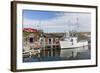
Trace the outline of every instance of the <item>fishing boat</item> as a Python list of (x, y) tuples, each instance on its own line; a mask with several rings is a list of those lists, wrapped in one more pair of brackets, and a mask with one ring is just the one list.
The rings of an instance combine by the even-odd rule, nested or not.
[(65, 35), (64, 40), (60, 41), (61, 52), (60, 55), (62, 57), (72, 57), (70, 56), (75, 57), (76, 57), (78, 52), (82, 52), (87, 50), (88, 48), (88, 41), (86, 40), (82, 40), (78, 41), (78, 37), (74, 36), (70, 36), (70, 33), (68, 32), (66, 32), (66, 37)]

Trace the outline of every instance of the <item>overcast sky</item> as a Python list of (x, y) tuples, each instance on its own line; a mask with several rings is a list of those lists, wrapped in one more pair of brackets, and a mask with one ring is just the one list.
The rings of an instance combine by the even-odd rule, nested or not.
[(41, 29), (45, 32), (62, 32), (74, 30), (77, 31), (86, 32), (90, 32), (91, 30), (91, 14), (89, 13), (85, 13), (69, 12), (59, 12), (55, 11), (57, 12), (53, 11), (37, 11), (27, 10), (23, 10), (23, 28), (30, 28)]

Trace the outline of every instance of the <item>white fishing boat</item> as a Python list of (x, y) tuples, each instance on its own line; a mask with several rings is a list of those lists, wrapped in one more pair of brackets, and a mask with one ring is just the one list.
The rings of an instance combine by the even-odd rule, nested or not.
[(66, 32), (66, 36), (63, 41), (60, 41), (61, 52), (60, 55), (62, 57), (72, 57), (70, 56), (76, 57), (77, 56), (77, 52), (82, 52), (87, 50), (88, 48), (88, 42), (89, 41), (85, 40), (78, 41), (78, 37), (73, 36), (75, 37), (69, 35), (71, 34), (68, 32)]

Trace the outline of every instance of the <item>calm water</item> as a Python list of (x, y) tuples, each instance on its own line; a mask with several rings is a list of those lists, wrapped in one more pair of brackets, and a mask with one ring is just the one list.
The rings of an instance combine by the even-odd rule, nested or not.
[(25, 63), (26, 62), (37, 62), (50, 61), (55, 61), (68, 60), (76, 60), (89, 59), (91, 58), (91, 55), (90, 50), (88, 50), (84, 52), (78, 52), (77, 56), (75, 57), (64, 58), (59, 56), (46, 56), (38, 57), (34, 57), (28, 58), (30, 57), (26, 58), (23, 58), (23, 62)]

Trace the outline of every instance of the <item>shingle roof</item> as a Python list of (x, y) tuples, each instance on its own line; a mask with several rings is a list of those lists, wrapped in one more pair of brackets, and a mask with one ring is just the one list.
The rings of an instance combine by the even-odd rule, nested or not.
[(38, 30), (37, 29), (29, 28), (24, 28), (23, 31), (30, 32), (38, 32)]

